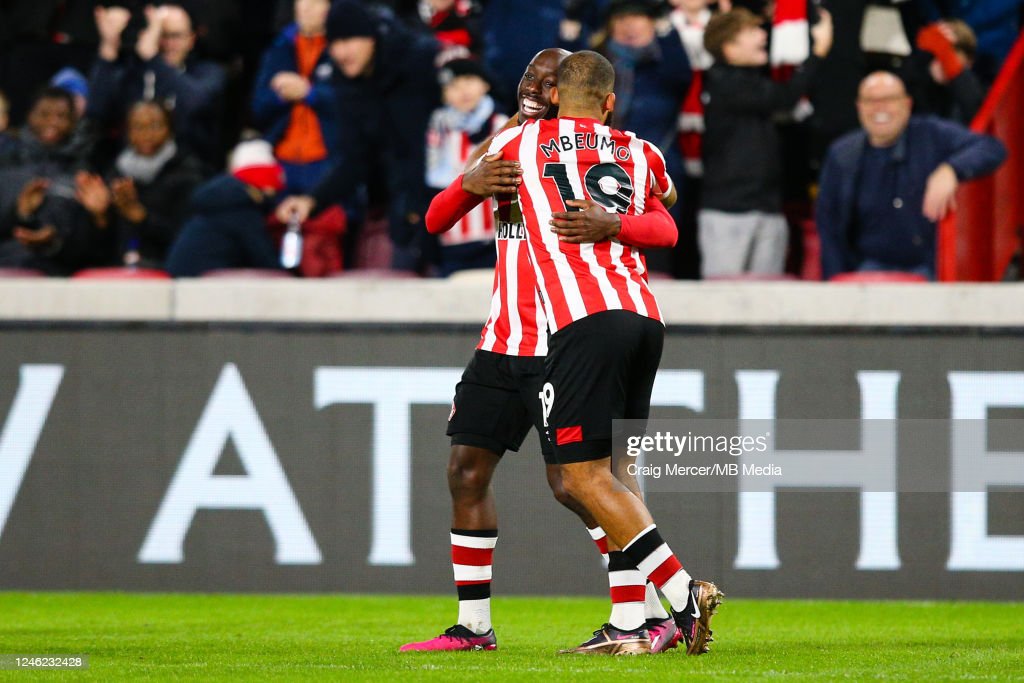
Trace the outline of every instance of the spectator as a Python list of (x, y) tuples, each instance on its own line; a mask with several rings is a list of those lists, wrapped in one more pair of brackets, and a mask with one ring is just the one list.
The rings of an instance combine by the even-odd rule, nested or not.
[(16, 144), (13, 137), (9, 134), (8, 130), (10, 119), (10, 103), (5, 94), (0, 90), (0, 159), (13, 151), (13, 148)]
[(911, 117), (912, 103), (901, 80), (887, 72), (874, 72), (861, 82), (857, 104), (862, 129), (845, 135), (831, 145), (822, 173), (817, 208), (817, 226), (821, 239), (823, 277), (827, 279), (836, 274), (850, 271), (885, 270), (914, 272), (935, 279), (935, 226), (952, 209), (959, 182), (991, 173), (1000, 165), (1007, 154), (999, 140), (974, 133), (957, 124), (932, 117)]
[(329, 0), (294, 0), (295, 23), (285, 29), (264, 54), (254, 90), (252, 105), (253, 119), (274, 147), (275, 155), (285, 168), (288, 184), (286, 191), (291, 194), (307, 194), (313, 190), (330, 168), (332, 157), (336, 159), (338, 152), (338, 98), (331, 81), (334, 71), (326, 46), (326, 20), (330, 5)]
[(984, 98), (984, 87), (972, 69), (976, 53), (977, 43), (973, 32), (967, 24), (958, 19), (929, 25), (919, 32), (916, 40), (919, 50), (908, 63), (907, 81), (911, 86), (917, 113), (930, 113), (968, 125), (980, 108)]
[(703, 169), (701, 151), (704, 128), (704, 108), (701, 100), (704, 74), (714, 61), (703, 45), (704, 31), (712, 15), (710, 0), (672, 0), (673, 10), (668, 17), (680, 37), (692, 70), (692, 78), (679, 113), (678, 124), (678, 150), (682, 157), (685, 181), (679, 184), (680, 200), (673, 209), (677, 219), (679, 237), (674, 252), (673, 276), (685, 279), (700, 279), (700, 269), (697, 218)]
[(199, 187), (195, 192), (190, 203), (189, 217), (183, 226), (167, 257), (167, 270), (173, 277), (195, 277), (212, 270), (234, 268), (274, 269), (280, 268), (277, 252), (267, 230), (266, 217), (270, 212), (269, 201), (286, 186), (283, 169), (274, 158), (271, 146), (264, 140), (252, 140), (238, 144), (232, 152), (229, 163), (229, 173), (216, 176)]
[[(462, 59), (447, 63), (440, 75), (445, 105), (434, 112), (431, 118), (427, 136), (427, 154), (426, 183), (433, 193), (443, 190), (462, 173), (472, 151), (487, 138), (497, 132), (507, 122), (507, 117), (497, 112), (495, 103), (489, 94), (490, 82), (481, 65), (474, 60)], [(440, 235), (440, 275), (446, 276), (459, 270), (475, 268), (493, 268), (495, 262), (493, 202), (490, 196), (470, 212), (451, 230)]]
[(711, 18), (710, 0), (672, 0), (673, 10), (669, 16), (670, 21), (680, 37), (688, 59), (692, 73), (692, 79), (679, 114), (680, 148), (683, 154), (685, 169), (688, 176), (698, 178), (702, 175), (703, 169), (700, 153), (701, 135), (704, 129), (703, 106), (701, 102), (701, 95), (703, 87), (703, 74), (713, 64), (713, 59), (703, 44), (704, 31)]
[(105, 194), (102, 180), (84, 171), (87, 149), (72, 136), (76, 126), (74, 105), (71, 95), (63, 90), (50, 87), (41, 91), (31, 104), (25, 128), (14, 138), (0, 161), (0, 266), (38, 269), (53, 275), (65, 275), (89, 263), (97, 231), (106, 229), (105, 213), (109, 199)]
[[(663, 13), (662, 5), (654, 0), (612, 0), (606, 11), (607, 32), (596, 48), (613, 64), (616, 72), (614, 126), (634, 132), (638, 137), (649, 140), (666, 150), (674, 140), (679, 111), (691, 79), (688, 59), (680, 37), (669, 24), (660, 34), (656, 22)], [(583, 49), (586, 45), (577, 42), (564, 45), (569, 50)]]
[(85, 118), (89, 94), (88, 81), (82, 73), (72, 67), (66, 67), (57, 72), (50, 80), (49, 85), (68, 91), (72, 95), (75, 107), (76, 118), (81, 121)]
[(819, 63), (828, 53), (832, 44), (831, 16), (822, 9), (819, 22), (812, 28), (813, 52), (786, 83), (775, 82), (762, 72), (768, 60), (766, 48), (767, 36), (758, 17), (741, 8), (712, 17), (706, 29), (703, 43), (716, 61), (705, 75), (705, 130), (703, 149), (704, 180), (699, 217), (699, 233), (703, 277), (736, 275), (744, 273), (779, 274), (783, 272), (789, 231), (782, 213), (779, 142), (773, 116), (790, 111), (811, 86)]
[(288, 197), (278, 209), (278, 217), (285, 222), (294, 211), (303, 222), (316, 207), (323, 207), (353, 196), (356, 189), (379, 178), (387, 193), (394, 267), (409, 270), (419, 268), (422, 245), (413, 241), (427, 234), (420, 226), (427, 202), (424, 183), (425, 163), (425, 137), (430, 114), (439, 104), (439, 89), (434, 61), (439, 51), (435, 39), (407, 32), (391, 18), (376, 14), (356, 0), (335, 0), (329, 12), (327, 27), (330, 54), (338, 69), (339, 97), (344, 98), (339, 128), (343, 136), (341, 155), (345, 162), (337, 166), (309, 196)]
[(995, 79), (1002, 65), (1019, 36), (1024, 15), (1024, 0), (987, 0), (983, 1), (915, 0), (927, 20), (933, 21), (954, 18), (961, 19), (972, 28), (977, 37), (977, 61), (975, 69), (984, 83), (991, 84)]
[(476, 0), (391, 0), (384, 3), (393, 11), (396, 18), (409, 28), (415, 31), (431, 33), (441, 45), (440, 63), (462, 58), (478, 58), (481, 46), (480, 20), (481, 16), (480, 3)]
[(197, 158), (176, 145), (170, 112), (160, 103), (142, 101), (132, 106), (128, 113), (127, 128), (128, 145), (117, 158), (111, 173), (109, 186), (112, 194), (113, 229), (109, 232), (117, 263), (155, 268), (162, 268), (168, 252), (183, 222), (189, 198), (203, 179), (203, 165)]
[(123, 120), (127, 103), (143, 100), (159, 100), (172, 109), (180, 130), (179, 141), (213, 166), (220, 166), (222, 150), (220, 139), (220, 103), (225, 85), (225, 73), (219, 65), (196, 59), (192, 54), (196, 37), (189, 14), (180, 5), (167, 4), (145, 9), (146, 25), (139, 35), (132, 54), (121, 55), (122, 35), (131, 18), (130, 12), (122, 7), (97, 7), (95, 11), (96, 23), (100, 36), (99, 55), (90, 78), (92, 96), (89, 105), (89, 115), (105, 126), (117, 128)]

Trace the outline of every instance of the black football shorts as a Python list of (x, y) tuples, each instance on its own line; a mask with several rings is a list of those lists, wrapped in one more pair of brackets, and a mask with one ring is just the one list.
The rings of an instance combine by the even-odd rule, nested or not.
[(612, 455), (613, 419), (648, 419), (653, 385), (661, 357), (665, 332), (662, 322), (628, 311), (614, 310), (600, 312), (575, 321), (551, 336), (545, 364), (545, 381), (541, 389), (546, 428), (554, 447), (555, 460), (561, 464), (596, 460)]
[(544, 357), (512, 356), (477, 349), (457, 385), (447, 431), (453, 445), (463, 445), (484, 448), (502, 456), (506, 450), (518, 451), (531, 427), (536, 427), (540, 438), (541, 450), (546, 463), (554, 464), (552, 448), (544, 432), (540, 394), (544, 379)]

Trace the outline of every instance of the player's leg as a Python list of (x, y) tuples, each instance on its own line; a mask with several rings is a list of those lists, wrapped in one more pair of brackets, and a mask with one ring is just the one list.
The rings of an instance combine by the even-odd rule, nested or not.
[[(644, 586), (643, 614), (644, 620), (651, 642), (651, 653), (656, 654), (675, 648), (682, 636), (673, 619), (664, 606), (654, 584), (641, 575), (641, 580)], [(628, 467), (632, 460), (617, 453), (612, 459), (612, 471), (616, 478), (640, 499), (645, 499), (636, 477)], [(611, 552), (622, 550), (609, 540), (608, 546)], [(631, 414), (627, 407), (627, 415)]]
[(453, 440), (447, 474), (453, 509), (450, 537), (453, 572), (459, 600), (458, 622), (435, 639), (403, 645), (400, 651), (496, 649), (496, 639), (491, 622), (490, 601), (493, 552), (497, 541), (497, 516), (491, 480), (502, 455), (508, 449), (517, 450), (530, 425), (507, 367), (507, 356), (477, 350), (457, 387), (447, 431)]
[[(610, 537), (636, 565), (638, 569), (668, 597), (685, 638), (694, 618), (701, 604), (710, 611), (717, 605), (718, 593), (712, 584), (695, 583), (662, 539), (643, 501), (613, 475), (611, 463), (612, 442), (611, 427), (613, 420), (627, 417), (627, 400), (637, 393), (636, 386), (652, 386), (664, 332), (660, 323), (625, 311), (609, 311), (584, 318), (559, 331), (551, 338), (548, 366), (548, 382), (551, 390), (550, 429), (555, 437), (555, 455), (562, 467), (563, 482), (569, 494), (584, 504)], [(686, 640), (691, 654), (703, 652), (705, 634), (701, 631), (697, 640)], [(646, 389), (649, 408), (650, 388)]]
[[(580, 518), (601, 555), (608, 572), (611, 613), (607, 623), (628, 626), (628, 630), (637, 630), (643, 626), (645, 617), (645, 602), (641, 597), (644, 586), (644, 580), (621, 552), (609, 556), (606, 534), (586, 509), (566, 492), (561, 480), (561, 471), (554, 459), (553, 448), (544, 424), (543, 406), (544, 364), (542, 358), (520, 358), (516, 361), (521, 381), (523, 401), (537, 430), (546, 467), (547, 480), (553, 495), (557, 501)], [(592, 651), (587, 647), (594, 644), (589, 641), (580, 646), (586, 652)], [(599, 639), (601, 628), (595, 634), (599, 647), (605, 645)]]

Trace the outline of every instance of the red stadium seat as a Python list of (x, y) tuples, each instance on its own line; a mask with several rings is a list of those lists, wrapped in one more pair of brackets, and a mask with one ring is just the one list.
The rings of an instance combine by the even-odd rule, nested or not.
[(144, 268), (114, 267), (107, 268), (90, 268), (79, 271), (73, 275), (71, 279), (90, 279), (113, 280), (131, 279), (148, 280), (170, 280), (171, 276), (163, 270)]
[(416, 279), (420, 276), (414, 272), (381, 268), (367, 268), (365, 269), (357, 269), (342, 271), (338, 273), (330, 275), (331, 278), (348, 279)]
[(19, 268), (0, 268), (0, 278), (34, 278), (47, 277), (47, 275), (41, 271), (31, 269)]
[(745, 281), (758, 282), (773, 282), (798, 281), (799, 278), (790, 274), (772, 274), (744, 273), (733, 275), (716, 275), (705, 278), (705, 281), (723, 282), (741, 282)]
[(930, 281), (924, 276), (919, 274), (913, 273), (894, 271), (864, 271), (860, 272), (839, 273), (830, 278), (829, 282), (842, 283), (925, 283)]
[(220, 269), (209, 271), (200, 276), (204, 279), (214, 278), (225, 279), (290, 279), (294, 277), (291, 273), (283, 270), (269, 269), (247, 269), (239, 268), (237, 269)]

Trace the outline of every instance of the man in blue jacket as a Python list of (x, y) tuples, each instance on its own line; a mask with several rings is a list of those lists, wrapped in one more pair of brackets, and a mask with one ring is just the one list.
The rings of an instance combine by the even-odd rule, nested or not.
[(273, 146), (275, 155), (285, 168), (288, 185), (285, 192), (299, 194), (311, 192), (337, 161), (339, 141), (338, 121), (340, 106), (333, 83), (335, 69), (327, 51), (326, 20), (330, 5), (329, 0), (295, 0), (295, 22), (286, 28), (264, 53), (252, 96), (252, 111), (253, 121)]
[(999, 140), (972, 132), (958, 124), (932, 117), (911, 117), (912, 102), (901, 80), (889, 72), (874, 72), (860, 83), (857, 106), (862, 129), (841, 137), (830, 147), (821, 175), (816, 217), (821, 243), (823, 278), (828, 279), (838, 273), (856, 271), (904, 271), (935, 278), (936, 225), (953, 207), (958, 183), (991, 173), (1004, 161), (1007, 152)]
[(419, 227), (428, 203), (424, 180), (426, 135), (430, 114), (441, 102), (435, 61), (440, 46), (433, 38), (409, 32), (390, 16), (376, 12), (356, 0), (335, 0), (328, 15), (327, 28), (328, 49), (338, 71), (335, 83), (342, 102), (339, 126), (341, 156), (345, 161), (336, 166), (311, 194), (289, 197), (279, 206), (278, 217), (285, 221), (294, 212), (301, 222), (313, 211), (352, 197), (359, 186), (368, 185), (371, 193), (386, 188), (391, 241), (394, 247), (394, 268), (413, 269), (417, 265), (418, 249), (414, 241), (427, 233)]

